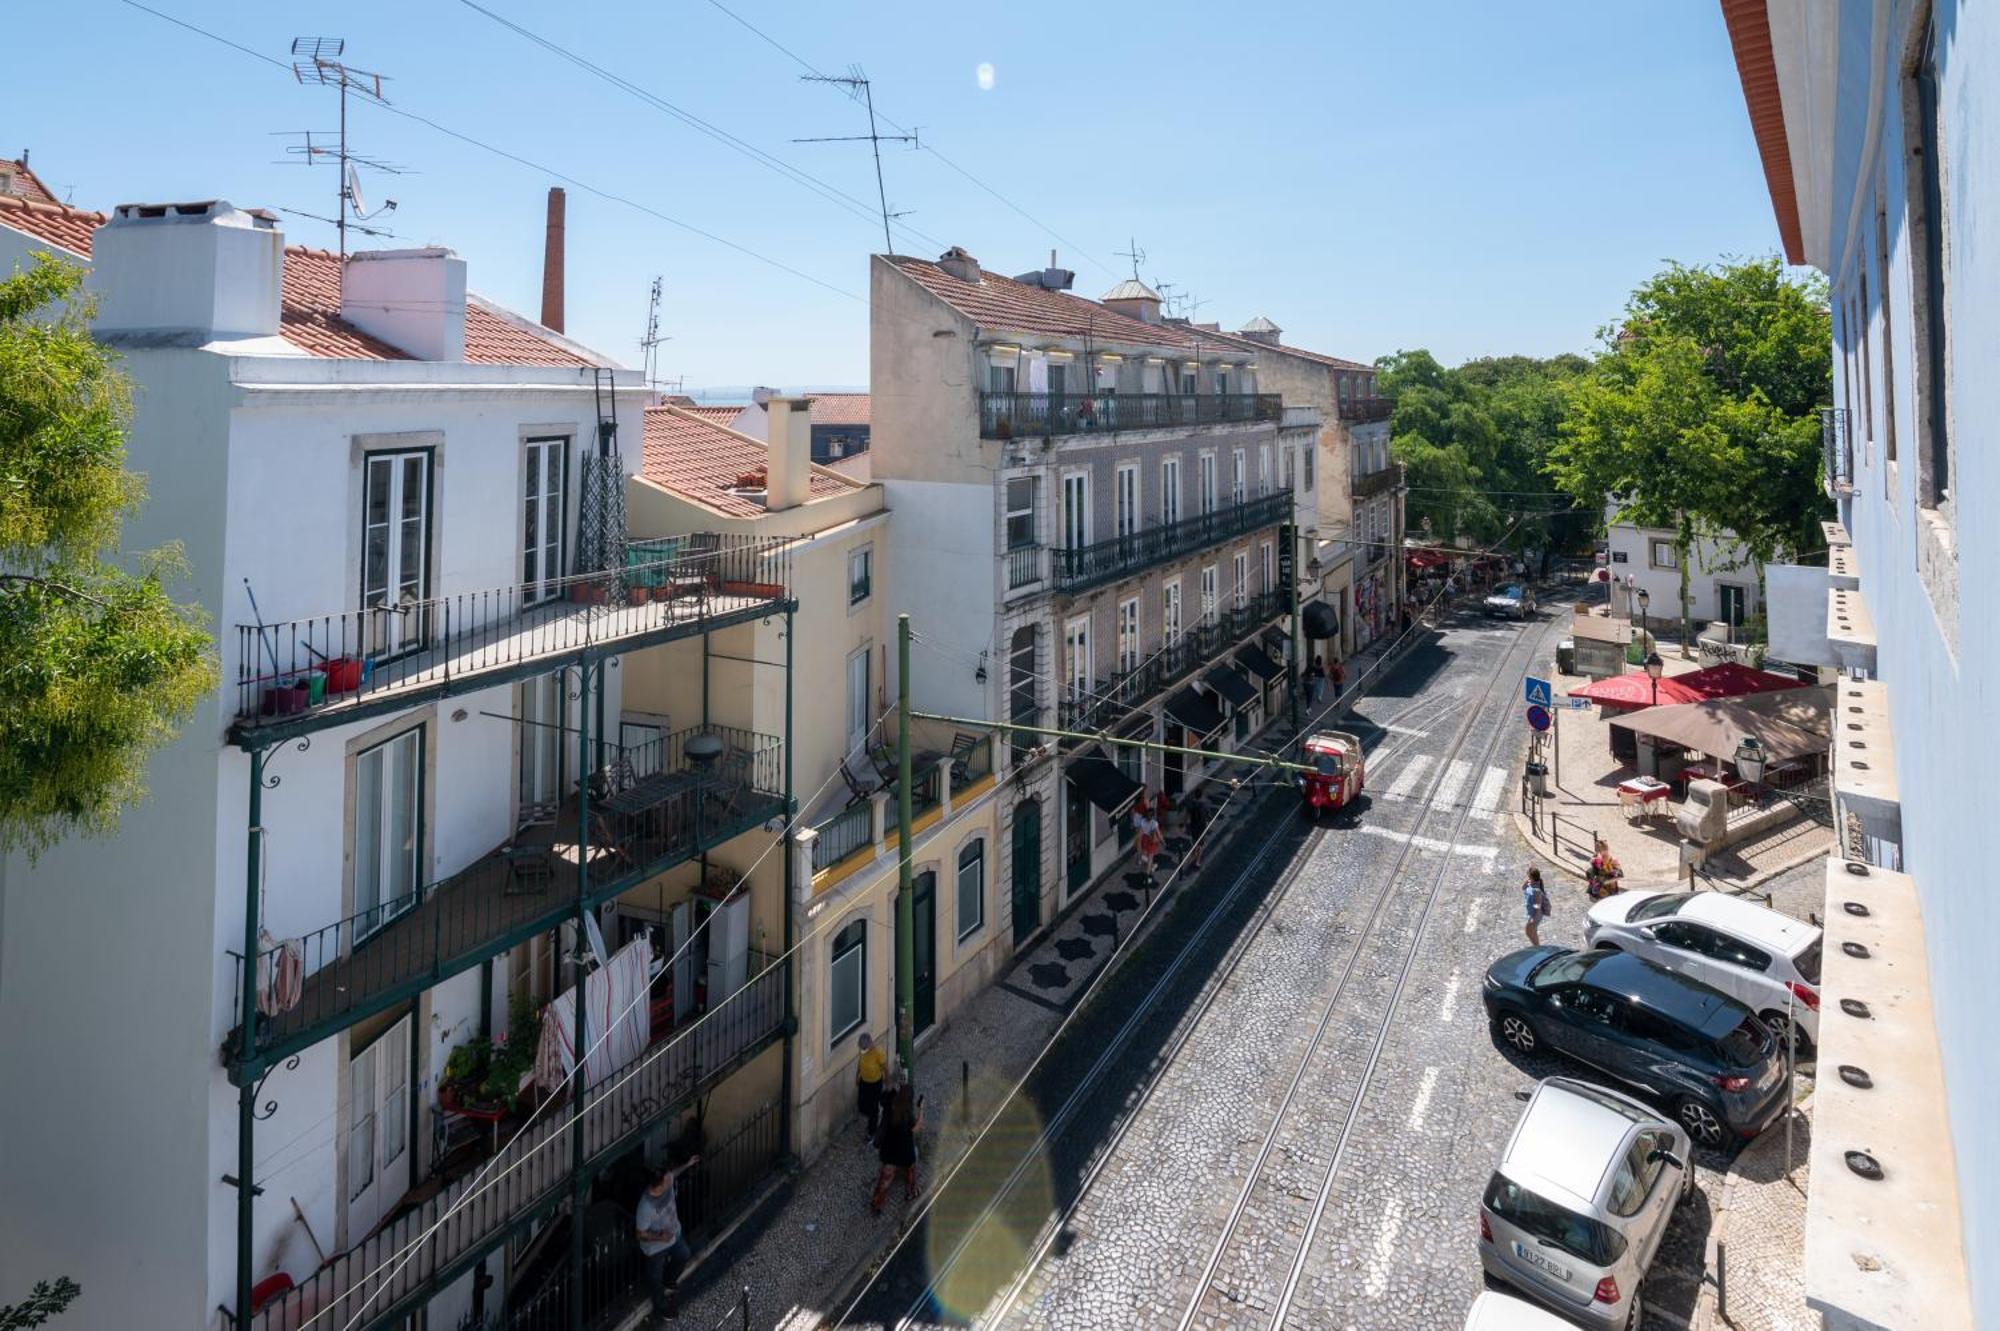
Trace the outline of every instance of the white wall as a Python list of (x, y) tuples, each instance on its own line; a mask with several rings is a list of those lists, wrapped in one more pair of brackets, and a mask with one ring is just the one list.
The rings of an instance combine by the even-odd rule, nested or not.
[[(1671, 636), (1678, 632), (1681, 589), (1679, 569), (1654, 567), (1650, 558), (1652, 541), (1673, 542), (1673, 532), (1614, 523), (1608, 528), (1609, 568), (1615, 582), (1622, 588), (1629, 574), (1635, 587), (1647, 590), (1650, 599), (1647, 614), (1656, 634)], [(1735, 542), (1698, 538), (1688, 560), (1690, 611), (1694, 632), (1722, 616), (1719, 586), (1726, 583), (1746, 588), (1747, 601), (1746, 617), (1756, 614), (1763, 601), (1755, 566), (1744, 549)], [(1614, 608), (1624, 611), (1622, 593), (1614, 596)]]
[[(912, 697), (916, 707), (962, 716), (986, 717), (990, 697), (997, 698), (1005, 672), (994, 643), (997, 578), (1004, 575), (995, 552), (996, 490), (984, 477), (977, 484), (884, 480), (888, 503), (895, 514), (896, 536), (888, 547), (892, 601), (883, 610), (883, 629), (894, 641), (896, 614), (909, 610), (913, 631), (931, 640), (948, 655), (912, 647)], [(989, 651), (987, 686), (974, 681), (975, 662), (980, 651)], [(887, 676), (894, 689), (893, 670)]]

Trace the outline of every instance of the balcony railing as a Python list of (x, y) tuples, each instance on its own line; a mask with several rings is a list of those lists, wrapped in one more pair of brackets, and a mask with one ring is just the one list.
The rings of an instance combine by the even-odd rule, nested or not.
[(783, 605), (790, 597), (788, 543), (782, 539), (709, 534), (629, 542), (621, 568), (532, 585), (519, 585), (281, 621), (236, 626), (236, 727), (239, 737), (264, 732), (280, 735), (321, 728), (392, 706), (412, 705), (424, 696), (481, 687), (556, 666), (589, 650), (670, 637), (714, 623), (751, 618)]
[(1291, 490), (1282, 491), (1172, 523), (1158, 525), (1082, 547), (1053, 549), (1054, 580), (1058, 591), (1074, 592), (1132, 575), (1144, 569), (1256, 530), (1292, 520), (1294, 499)]
[(1853, 471), (1849, 408), (1825, 407), (1820, 409), (1825, 489), (1829, 497), (1851, 490)]
[(1185, 633), (1177, 644), (1158, 649), (1142, 658), (1134, 669), (1114, 672), (1088, 687), (1071, 686), (1060, 691), (1058, 702), (1059, 728), (1066, 730), (1100, 730), (1114, 723), (1172, 685), (1203, 668), (1226, 662), (1228, 653), (1287, 611), (1289, 604), (1282, 593), (1275, 591), (1251, 597), (1242, 607), (1232, 606), (1218, 612), (1215, 622), (1198, 625)]
[[(992, 773), (992, 737), (982, 733), (965, 750), (946, 755), (927, 750), (913, 757), (912, 786), (912, 818), (918, 817), (943, 803), (943, 768), (950, 768), (953, 793)], [(857, 798), (839, 811), (815, 825), (811, 865), (815, 874), (875, 843), (872, 800)], [(894, 761), (889, 751), (877, 751), (885, 767)], [(893, 794), (895, 787), (893, 780), (881, 788)]]
[[(572, 1141), (567, 1104), (549, 1107), (481, 1170), (461, 1180), (396, 1219), (257, 1312), (248, 1322), (253, 1331), (292, 1331), (318, 1316), (315, 1326), (376, 1328), (407, 1312), (500, 1243), (523, 1222), (567, 1194), (571, 1185)], [(765, 969), (686, 1029), (640, 1056), (590, 1094), (583, 1116), (585, 1166), (596, 1169), (639, 1146), (650, 1131), (781, 1036), (788, 1025), (783, 965)]]
[(1342, 421), (1355, 424), (1379, 422), (1389, 420), (1393, 412), (1393, 400), (1380, 397), (1342, 399), (1338, 405), (1338, 413)]
[[(543, 826), (533, 826), (456, 874), (311, 932), (277, 941), (257, 957), (259, 995), (255, 1052), (268, 1064), (574, 916), (582, 863), (573, 793)], [(777, 738), (711, 725), (629, 748), (608, 747), (605, 768), (592, 779), (588, 844), (590, 902), (595, 904), (784, 813), (782, 745)], [(235, 963), (233, 1022), (224, 1057), (240, 1062), (242, 956), (231, 950)], [(723, 740), (720, 757), (688, 757), (684, 746), (697, 733)]]
[(1139, 429), (1159, 429), (1229, 423), (1278, 422), (1283, 410), (1279, 394), (1236, 394), (1214, 395), (1182, 394), (1073, 394), (981, 392), (981, 438), (1000, 439)]
[(1375, 470), (1355, 475), (1351, 483), (1351, 493), (1354, 498), (1370, 498), (1394, 489), (1400, 482), (1401, 474), (1400, 464), (1390, 462)]
[(1045, 579), (1044, 566), (1045, 548), (1038, 544), (1011, 548), (1006, 552), (1007, 588), (1010, 592), (1038, 584)]

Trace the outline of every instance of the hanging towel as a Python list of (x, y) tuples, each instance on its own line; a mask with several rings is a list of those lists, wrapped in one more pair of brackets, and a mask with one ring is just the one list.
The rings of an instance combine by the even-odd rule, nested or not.
[(1028, 375), (1028, 393), (1044, 394), (1049, 391), (1048, 361), (1039, 354), (1027, 357)]
[(302, 996), (304, 974), (302, 940), (290, 937), (281, 943), (267, 931), (260, 929), (258, 943), (257, 1003), (260, 1016), (274, 1017), (297, 1006)]
[[(594, 971), (584, 984), (586, 1056), (583, 1079), (586, 1088), (594, 1087), (639, 1056), (650, 1043), (650, 1004), (647, 998), (649, 962), (653, 953), (649, 935), (641, 935), (611, 957), (609, 964)], [(547, 1091), (559, 1086), (575, 1065), (575, 988), (571, 987), (545, 1006), (535, 1068), (536, 1083)]]

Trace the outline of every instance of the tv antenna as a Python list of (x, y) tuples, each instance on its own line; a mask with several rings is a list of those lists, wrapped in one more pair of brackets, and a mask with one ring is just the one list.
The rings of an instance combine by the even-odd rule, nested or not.
[[(315, 144), (309, 132), (302, 147), (294, 146), (290, 151), (303, 155), (309, 165), (331, 156), (338, 166), (338, 212), (333, 221), (339, 236), (340, 271), (344, 272), (350, 214), (361, 223), (395, 210), (397, 201), (390, 199), (372, 213), (365, 208), (356, 167), (362, 165), (391, 174), (402, 174), (397, 167), (351, 152), (347, 132), (348, 101), (351, 93), (378, 105), (388, 105), (382, 90), (384, 75), (349, 66), (342, 61), (345, 44), (343, 38), (301, 37), (291, 42), (292, 69), (299, 83), (332, 86), (339, 90), (339, 130), (334, 144)], [(357, 226), (365, 234), (384, 234)]]
[(885, 253), (894, 253), (894, 247), (889, 230), (892, 218), (909, 215), (905, 212), (891, 213), (887, 204), (880, 153), (880, 143), (885, 141), (907, 143), (913, 148), (921, 147), (919, 137), (920, 127), (908, 134), (884, 135), (879, 133), (873, 108), (871, 83), (857, 66), (851, 66), (849, 74), (842, 76), (811, 74), (800, 76), (802, 81), (839, 85), (845, 87), (851, 97), (859, 97), (867, 107), (870, 133), (866, 135), (802, 138), (792, 140), (799, 143), (867, 141), (871, 144), (878, 187), (878, 197), (884, 231)]
[(1136, 240), (1128, 237), (1128, 251), (1114, 251), (1114, 256), (1130, 258), (1132, 265), (1132, 274), (1134, 282), (1140, 280), (1140, 264), (1144, 262), (1147, 256), (1145, 251), (1136, 244)]
[(662, 382), (656, 378), (658, 346), (671, 338), (662, 336), (659, 331), (659, 315), (663, 289), (663, 278), (657, 275), (651, 282), (649, 297), (649, 308), (645, 335), (639, 344), (642, 352), (644, 381), (650, 386), (659, 387)]

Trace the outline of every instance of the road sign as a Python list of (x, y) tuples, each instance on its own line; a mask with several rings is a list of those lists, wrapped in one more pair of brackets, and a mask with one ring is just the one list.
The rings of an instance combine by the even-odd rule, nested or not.
[(1545, 731), (1550, 727), (1552, 720), (1551, 714), (1547, 708), (1541, 705), (1529, 705), (1526, 709), (1525, 715), (1528, 723), (1532, 729), (1538, 732)]
[(1548, 705), (1553, 708), (1561, 708), (1575, 710), (1587, 709), (1593, 705), (1593, 700), (1588, 698), (1568, 696), (1564, 696), (1553, 699)]
[(1550, 705), (1553, 696), (1551, 682), (1545, 679), (1529, 676), (1524, 679), (1524, 692), (1525, 700), (1528, 704), (1540, 706), (1545, 708)]

